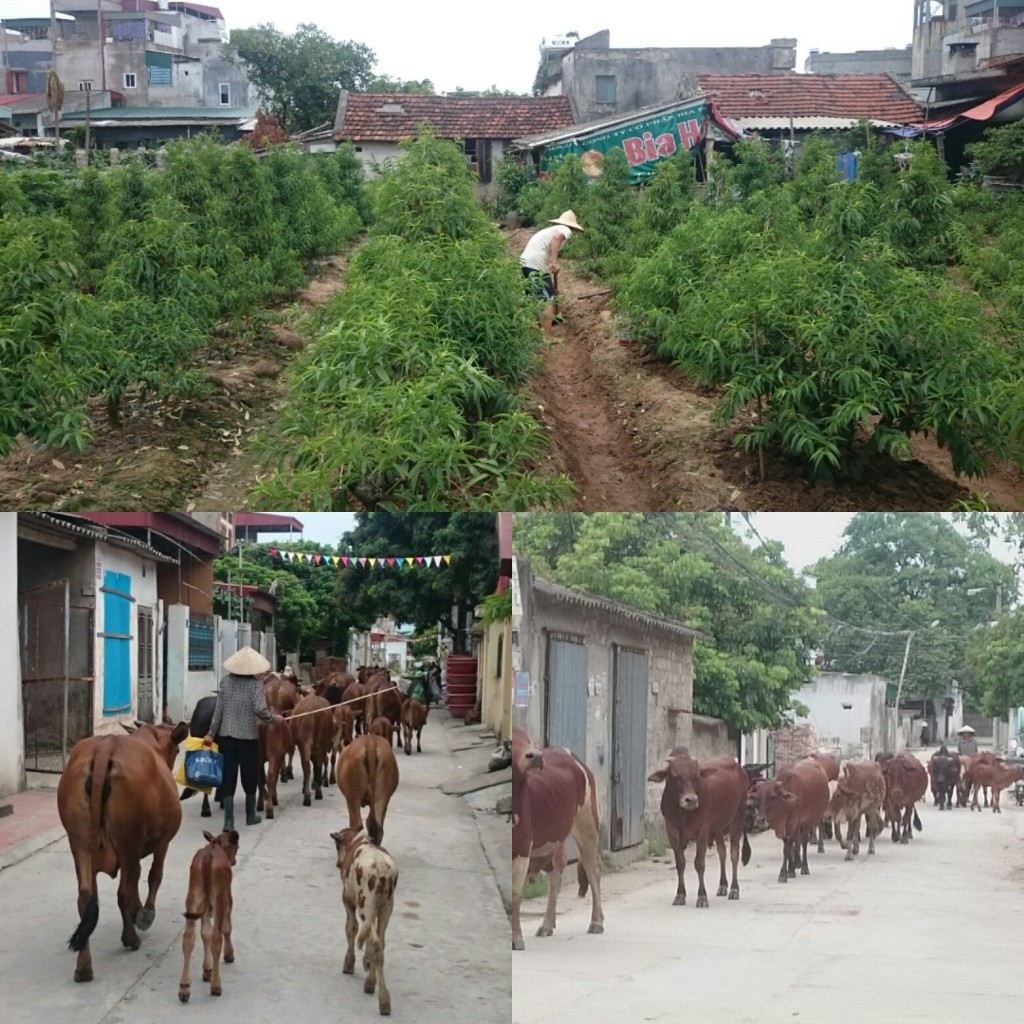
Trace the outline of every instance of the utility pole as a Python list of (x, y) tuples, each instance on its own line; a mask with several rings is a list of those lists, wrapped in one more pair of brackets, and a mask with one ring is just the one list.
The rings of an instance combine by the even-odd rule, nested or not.
[(901, 671), (898, 684), (895, 706), (895, 725), (893, 739), (892, 754), (897, 753), (896, 749), (899, 726), (899, 711), (900, 701), (909, 655), (909, 651), (914, 634), (912, 630), (908, 634)]

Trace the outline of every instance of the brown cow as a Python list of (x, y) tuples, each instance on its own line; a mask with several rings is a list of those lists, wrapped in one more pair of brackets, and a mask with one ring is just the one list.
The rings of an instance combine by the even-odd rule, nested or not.
[(367, 695), (365, 711), (365, 721), (372, 723), (380, 717), (386, 717), (392, 724), (394, 732), (401, 729), (401, 696), (399, 690), (391, 681), (389, 673), (382, 671), (369, 678), (367, 685)]
[(236, 861), (240, 834), (233, 829), (216, 836), (207, 831), (202, 832), (208, 845), (197, 851), (192, 860), (185, 912), (186, 923), (182, 941), (184, 964), (179, 986), (179, 1000), (188, 1003), (191, 992), (190, 962), (195, 943), (195, 923), (201, 921), (201, 934), (204, 948), (203, 981), (211, 983), (211, 995), (221, 996), (220, 960), (222, 948), (224, 963), (234, 963), (234, 952), (231, 937), (232, 896), (231, 891), (232, 869)]
[(549, 937), (555, 929), (557, 897), (567, 859), (565, 840), (571, 835), (578, 847), (579, 896), (585, 896), (588, 884), (592, 890), (592, 915), (588, 933), (602, 933), (604, 918), (600, 896), (599, 847), (599, 822), (596, 803), (596, 783), (592, 772), (572, 752), (559, 748), (535, 749), (524, 729), (512, 728), (513, 791), (512, 796), (512, 944), (515, 951), (524, 949), (520, 920), (520, 908), (524, 881), (542, 871), (548, 874), (548, 897), (545, 915), (536, 935)]
[(829, 781), (821, 764), (809, 758), (793, 764), (784, 766), (773, 780), (757, 782), (751, 788), (747, 802), (759, 805), (761, 814), (783, 844), (783, 858), (778, 880), (782, 883), (795, 876), (796, 865), (800, 865), (801, 874), (810, 874), (807, 859), (807, 845), (829, 805)]
[[(293, 674), (284, 674), (268, 673), (263, 679), (264, 693), (270, 710), (284, 717), (289, 717), (302, 696), (298, 681)], [(280, 778), (283, 783), (294, 778), (293, 765), (294, 747), (288, 752), (287, 765), (282, 767)]]
[(366, 686), (357, 680), (347, 686), (342, 696), (342, 704), (351, 709), (355, 716), (355, 726), (354, 730), (356, 735), (363, 734), (366, 730), (365, 708), (367, 699)]
[(921, 823), (915, 807), (916, 801), (925, 795), (928, 785), (928, 776), (924, 764), (916, 757), (907, 753), (899, 753), (884, 763), (882, 769), (886, 782), (886, 815), (892, 827), (892, 841), (905, 844), (912, 838), (911, 823), (916, 830), (921, 830)]
[(361, 807), (369, 806), (366, 829), (371, 841), (378, 845), (382, 842), (384, 821), (389, 801), (397, 788), (399, 780), (397, 764), (390, 743), (380, 736), (365, 735), (356, 738), (342, 752), (337, 773), (337, 784), (346, 801), (349, 814), (349, 827), (355, 830), (362, 829)]
[[(987, 765), (991, 766), (1001, 763), (991, 751), (983, 751), (974, 755), (961, 756), (962, 769), (961, 776), (963, 787), (962, 794), (963, 802), (960, 806), (969, 806), (973, 790), (975, 802), (977, 797), (977, 785), (973, 775), (973, 767), (980, 765)], [(985, 808), (989, 807), (989, 788), (987, 784), (982, 787)]]
[[(733, 757), (717, 757), (700, 762), (684, 752), (675, 752), (668, 758), (667, 767), (650, 774), (647, 781), (665, 784), (661, 800), (661, 810), (675, 857), (677, 876), (677, 891), (673, 905), (684, 905), (686, 901), (684, 877), (686, 845), (692, 840), (695, 844), (694, 864), (699, 880), (697, 907), (709, 907), (704, 877), (706, 851), (712, 839), (717, 846), (720, 863), (720, 880), (717, 896), (727, 895), (730, 900), (739, 899), (737, 872), (742, 836), (744, 866), (750, 861), (750, 849), (744, 825), (748, 775)], [(727, 885), (725, 846), (726, 833), (730, 839), (732, 871), (731, 887)]]
[(266, 809), (267, 819), (274, 819), (274, 807), (278, 806), (277, 783), (284, 768), (285, 758), (293, 756), (295, 745), (288, 719), (274, 721), (270, 726), (261, 720), (257, 720), (257, 726), (261, 771), (257, 810)]
[[(90, 736), (78, 742), (73, 748), (57, 788), (58, 813), (68, 837), (77, 875), (80, 924), (69, 939), (69, 948), (78, 952), (74, 977), (77, 982), (92, 981), (93, 973), (89, 938), (98, 923), (99, 909), (96, 876), (100, 870), (114, 878), (121, 872), (117, 898), (123, 921), (121, 944), (135, 951), (141, 943), (136, 929), (147, 930), (155, 916), (155, 903), (169, 844), (181, 825), (181, 811), (176, 784), (171, 773), (179, 745), (190, 731), (186, 722), (173, 726), (138, 723), (130, 736)], [(152, 854), (153, 859), (148, 878), (148, 894), (144, 907), (139, 897), (140, 860)]]
[(333, 727), (333, 734), (328, 785), (334, 785), (336, 781), (336, 764), (344, 747), (351, 743), (354, 737), (355, 716), (351, 707), (341, 704), (333, 707), (332, 713)]
[(311, 806), (310, 785), (310, 769), (312, 765), (313, 785), (316, 800), (323, 799), (322, 786), (328, 773), (328, 762), (331, 749), (334, 729), (330, 703), (325, 698), (310, 694), (299, 701), (289, 722), (296, 747), (299, 753), (303, 774), (303, 806)]
[(1000, 802), (1000, 792), (1024, 777), (1024, 770), (1018, 767), (1010, 768), (1000, 763), (989, 764), (985, 763), (977, 763), (972, 766), (971, 774), (975, 785), (973, 801), (971, 808), (981, 810), (978, 804), (978, 789), (986, 789), (991, 786), (992, 794), (992, 807), (993, 813), (1001, 813)]
[[(865, 821), (865, 828), (869, 843), (868, 854), (875, 854), (875, 837), (884, 829), (883, 810), (885, 804), (886, 786), (881, 765), (873, 761), (845, 762), (840, 778), (835, 783), (835, 790), (829, 807), (834, 824), (836, 837), (846, 852), (846, 861), (859, 854), (861, 816)], [(841, 838), (841, 826), (844, 821), (848, 823), (846, 843)]]
[[(839, 763), (834, 756), (823, 750), (819, 750), (808, 755), (801, 760), (810, 760), (819, 764), (825, 772), (830, 784), (830, 799), (835, 790), (835, 786), (831, 784), (837, 781), (839, 776)], [(820, 853), (825, 851), (824, 841), (827, 838), (832, 838), (832, 830), (833, 824), (831, 814), (827, 810), (816, 830), (817, 840), (817, 851)]]
[(393, 739), (395, 729), (390, 719), (384, 716), (380, 716), (373, 720), (368, 731), (369, 735), (374, 735), (385, 738), (391, 746), (395, 743)]
[(378, 984), (378, 1007), (381, 1015), (389, 1015), (391, 1008), (390, 996), (384, 977), (385, 932), (393, 910), (393, 898), (398, 879), (398, 870), (392, 858), (385, 849), (369, 841), (366, 831), (349, 829), (330, 834), (336, 843), (337, 863), (343, 883), (343, 902), (346, 912), (346, 929), (347, 949), (343, 965), (343, 974), (353, 974), (355, 964), (355, 947), (365, 948), (364, 967), (367, 971), (363, 991), (371, 995)]
[(428, 711), (420, 701), (415, 698), (411, 698), (402, 703), (401, 716), (405, 754), (411, 755), (412, 749), (412, 736), (415, 731), (417, 744), (417, 752), (421, 752), (421, 730), (427, 719)]

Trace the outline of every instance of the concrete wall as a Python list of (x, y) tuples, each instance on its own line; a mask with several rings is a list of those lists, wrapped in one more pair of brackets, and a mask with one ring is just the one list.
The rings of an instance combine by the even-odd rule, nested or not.
[(903, 49), (866, 50), (842, 53), (820, 52), (813, 52), (805, 59), (804, 72), (812, 74), (853, 74), (890, 73), (902, 81), (909, 81), (912, 73), (912, 49), (908, 47)]
[(499, 741), (510, 735), (511, 691), (511, 649), (512, 631), (510, 622), (496, 622), (485, 628), (481, 642), (477, 650), (478, 666), (478, 689), (481, 694), (481, 723), (493, 730)]
[(885, 735), (885, 704), (886, 680), (878, 676), (827, 672), (819, 675), (795, 693), (795, 699), (809, 707), (808, 715), (798, 721), (810, 723), (821, 745), (827, 748), (840, 747), (843, 757), (860, 756), (862, 751), (861, 729), (871, 729), (869, 742), (874, 753), (883, 748)]
[[(94, 666), (93, 711), (94, 734), (121, 734), (120, 722), (131, 723), (136, 716), (138, 705), (138, 637), (137, 614), (139, 606), (156, 609), (157, 595), (155, 563), (129, 550), (100, 541), (96, 543), (94, 580), (96, 589)], [(107, 716), (103, 715), (104, 639), (101, 635), (105, 632), (103, 595), (99, 591), (107, 570), (130, 576), (130, 593), (136, 599), (131, 603), (129, 623), (131, 636), (129, 660), (131, 675), (131, 691), (132, 709), (123, 715)]]
[[(583, 122), (625, 113), (650, 105), (668, 102), (694, 94), (698, 90), (693, 76), (698, 73), (731, 74), (788, 72), (795, 68), (795, 40), (779, 39), (764, 47), (604, 49), (580, 44), (564, 57), (562, 63), (562, 92), (569, 97), (576, 121)], [(616, 81), (615, 103), (597, 103), (597, 76), (613, 76)]]
[(0, 687), (0, 797), (25, 789), (24, 754), (24, 732), (18, 627), (18, 591), (20, 587), (17, 532), (17, 512), (2, 512), (0, 516), (0, 563), (7, 568), (0, 580), (0, 662), (6, 667)]

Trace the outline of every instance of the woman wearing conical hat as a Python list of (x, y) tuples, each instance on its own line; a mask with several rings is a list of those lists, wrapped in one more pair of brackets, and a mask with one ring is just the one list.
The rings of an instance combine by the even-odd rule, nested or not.
[(205, 742), (212, 743), (215, 738), (224, 759), (222, 791), (225, 832), (234, 828), (233, 800), (239, 773), (245, 795), (247, 825), (258, 824), (262, 819), (256, 812), (257, 792), (260, 766), (256, 717), (270, 724), (282, 720), (267, 707), (262, 678), (271, 668), (270, 662), (250, 646), (243, 646), (223, 663), (225, 674), (221, 680), (212, 721)]

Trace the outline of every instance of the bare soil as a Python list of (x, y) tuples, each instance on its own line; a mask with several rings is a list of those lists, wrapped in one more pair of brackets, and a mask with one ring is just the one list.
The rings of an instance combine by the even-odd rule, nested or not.
[[(766, 452), (764, 481), (760, 479), (758, 457), (733, 444), (740, 422), (723, 426), (712, 421), (721, 392), (696, 385), (641, 343), (620, 341), (609, 305), (611, 296), (605, 286), (576, 273), (564, 262), (559, 277), (559, 322), (542, 373), (526, 390), (527, 404), (548, 430), (555, 462), (580, 489), (574, 510), (711, 510), (848, 511), (949, 510), (958, 502), (985, 501), (990, 509), (1024, 510), (1024, 473), (1014, 464), (994, 464), (989, 476), (971, 481), (953, 474), (950, 457), (929, 438), (914, 438), (914, 458), (903, 462), (871, 453), (854, 468), (853, 479), (840, 483), (810, 482), (804, 465), (777, 451)], [(508, 250), (517, 256), (529, 238), (530, 228), (508, 232)]]
[(107, 510), (249, 508), (247, 496), (260, 472), (257, 436), (273, 430), (285, 401), (285, 370), (304, 343), (294, 328), (301, 315), (322, 304), (343, 287), (346, 261), (342, 254), (328, 258), (294, 303), (273, 311), (275, 320), (249, 338), (219, 337), (194, 355), (193, 367), (203, 370), (213, 389), (204, 399), (166, 403), (133, 395), (124, 405), (124, 424), (116, 429), (108, 425), (102, 400), (91, 403), (96, 438), (83, 455), (49, 449), (22, 438), (9, 455), (0, 460), (0, 509)]

